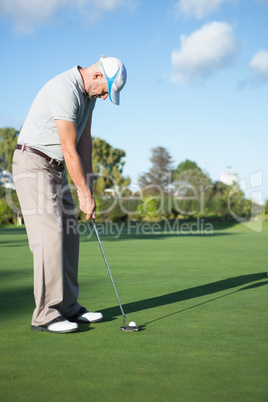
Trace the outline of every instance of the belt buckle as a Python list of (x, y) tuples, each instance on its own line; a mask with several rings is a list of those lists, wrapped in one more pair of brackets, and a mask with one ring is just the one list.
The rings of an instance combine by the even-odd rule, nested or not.
[(57, 167), (60, 167), (64, 164), (62, 162), (55, 160), (55, 161), (57, 165)]
[(49, 162), (49, 163), (57, 166), (58, 168), (60, 166), (61, 162), (56, 160), (56, 159), (51, 158)]

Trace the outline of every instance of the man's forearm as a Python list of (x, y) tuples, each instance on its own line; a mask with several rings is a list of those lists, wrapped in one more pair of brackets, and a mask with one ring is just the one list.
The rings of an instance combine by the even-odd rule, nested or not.
[(80, 157), (78, 153), (73, 153), (71, 154), (67, 152), (65, 152), (64, 157), (67, 168), (70, 175), (79, 193), (84, 193), (84, 194), (89, 191), (89, 187), (86, 180), (85, 174)]
[(90, 135), (86, 136), (83, 136), (79, 142), (77, 146), (77, 151), (80, 158), (84, 174), (86, 178), (87, 183), (92, 193), (93, 193), (93, 177), (92, 172), (93, 174), (92, 167), (92, 140)]
[(76, 147), (77, 132), (75, 123), (62, 120), (55, 119), (56, 125), (61, 143), (63, 153), (67, 168), (72, 179), (74, 183), (78, 190), (78, 194), (80, 207), (81, 211), (85, 213), (87, 221), (91, 217), (95, 218), (95, 213), (96, 205), (91, 193), (89, 185), (87, 184), (83, 162)]

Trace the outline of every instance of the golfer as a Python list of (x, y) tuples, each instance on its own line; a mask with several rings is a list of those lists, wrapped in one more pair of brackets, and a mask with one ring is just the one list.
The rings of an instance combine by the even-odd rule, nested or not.
[(13, 177), (26, 227), (30, 249), (33, 254), (34, 266), (34, 294), (36, 307), (33, 314), (31, 328), (34, 330), (61, 333), (74, 332), (78, 330), (78, 323), (100, 322), (104, 316), (99, 312), (90, 312), (78, 303), (78, 272), (79, 238), (78, 223), (76, 219), (74, 203), (65, 173), (65, 164), (77, 189), (80, 208), (86, 215), (86, 219), (95, 218), (96, 205), (93, 196), (92, 169), (92, 150), (91, 129), (92, 115), (97, 97), (105, 100), (108, 96), (114, 104), (119, 105), (119, 94), (126, 82), (126, 70), (124, 65), (119, 59), (112, 57), (102, 57), (99, 61), (86, 68), (77, 66), (53, 78), (38, 92), (20, 133), (13, 159)]

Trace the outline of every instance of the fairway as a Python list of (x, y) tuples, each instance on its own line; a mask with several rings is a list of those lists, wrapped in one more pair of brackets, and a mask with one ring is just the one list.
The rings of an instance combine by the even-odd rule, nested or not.
[(1, 266), (0, 271), (1, 324), (0, 375), (1, 401), (136, 401), (181, 401), (185, 402), (230, 401), (268, 401), (267, 295), (268, 272), (268, 223), (264, 224), (262, 232), (257, 233), (241, 225), (227, 225), (218, 223), (210, 233), (164, 232), (163, 227), (155, 233), (148, 226), (146, 232), (123, 226), (119, 237), (102, 225), (98, 224), (101, 239), (128, 322), (133, 320), (141, 327), (140, 333), (127, 333), (120, 331), (123, 321), (119, 306), (96, 239), (89, 225), (81, 236), (79, 277), (80, 285), (80, 303), (92, 311), (103, 311), (104, 322), (89, 325), (81, 325), (78, 333), (62, 335), (30, 331), (31, 317), (34, 308), (32, 262), (25, 229), (14, 227), (0, 227)]

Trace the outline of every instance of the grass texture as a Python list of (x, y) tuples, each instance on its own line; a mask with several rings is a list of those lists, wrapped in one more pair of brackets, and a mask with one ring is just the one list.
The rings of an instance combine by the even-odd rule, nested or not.
[(79, 281), (80, 285), (80, 303), (92, 311), (102, 311), (105, 318), (103, 322), (90, 325), (81, 325), (78, 333), (60, 335), (30, 330), (31, 316), (34, 306), (33, 292), (32, 257), (24, 228), (10, 227), (0, 227), (0, 243), (1, 257), (0, 280), (1, 323), (0, 328), (0, 400), (7, 401), (136, 401), (181, 401), (185, 402), (236, 401), (268, 401), (267, 307), (267, 289), (268, 225), (264, 224), (262, 232), (258, 233), (241, 225), (227, 226), (223, 224), (214, 225), (211, 233), (168, 232), (162, 227), (154, 234), (149, 224), (144, 230), (124, 227), (119, 237), (114, 234), (103, 225), (98, 224), (101, 239), (128, 322), (135, 320), (142, 330), (136, 333), (126, 333), (119, 330), (123, 322), (118, 303), (96, 239), (89, 224), (81, 237)]

